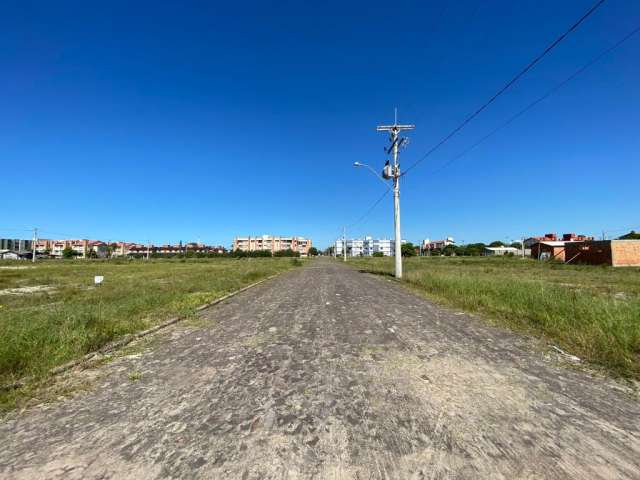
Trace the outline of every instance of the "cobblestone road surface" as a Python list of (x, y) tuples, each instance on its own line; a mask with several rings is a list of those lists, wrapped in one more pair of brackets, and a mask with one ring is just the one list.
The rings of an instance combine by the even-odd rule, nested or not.
[(478, 319), (437, 307), (386, 278), (363, 274), (328, 260), (320, 260), (247, 291), (203, 313), (202, 327), (174, 327), (153, 349), (100, 367), (104, 374), (94, 388), (67, 401), (13, 415), (0, 423), (0, 477), (16, 479), (142, 479), (165, 478), (257, 479), (296, 479), (569, 478), (640, 478), (640, 410), (639, 401), (614, 382), (551, 362), (534, 341), (488, 326)]

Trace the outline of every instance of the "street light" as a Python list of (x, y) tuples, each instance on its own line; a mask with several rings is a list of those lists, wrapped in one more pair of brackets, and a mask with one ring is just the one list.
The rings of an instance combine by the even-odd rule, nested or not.
[(390, 190), (391, 190), (391, 188), (389, 184), (380, 176), (378, 174), (372, 167), (366, 164), (357, 161), (352, 165), (355, 167), (365, 167)]

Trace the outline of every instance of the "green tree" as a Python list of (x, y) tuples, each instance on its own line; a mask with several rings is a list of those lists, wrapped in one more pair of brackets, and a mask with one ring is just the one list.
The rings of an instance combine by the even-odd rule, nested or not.
[(620, 237), (617, 239), (624, 240), (640, 239), (640, 233), (636, 232), (633, 230), (630, 231), (630, 232)]
[(512, 242), (510, 246), (514, 248), (521, 249), (522, 249), (522, 244), (519, 242)]
[(319, 252), (317, 248), (313, 247), (312, 246), (309, 250), (308, 255), (311, 256), (318, 256), (319, 254)]
[(456, 255), (456, 247), (453, 245), (446, 245), (443, 250), (443, 254), (446, 256), (451, 256)]
[(371, 255), (374, 257), (384, 257), (384, 256), (383, 252), (375, 252)]
[(68, 259), (74, 258), (77, 254), (71, 247), (67, 245), (63, 250), (62, 253), (63, 258)]
[(300, 256), (299, 252), (294, 251), (290, 249), (288, 249), (284, 250), (276, 251), (273, 256), (278, 257), (298, 257)]
[(484, 243), (475, 243), (473, 244), (469, 244), (465, 246), (465, 255), (474, 256), (478, 256), (482, 255), (486, 246)]
[(489, 244), (489, 247), (494, 247), (492, 248), (498, 247), (502, 247), (506, 245), (501, 241), (494, 241)]
[(407, 242), (407, 243), (401, 245), (401, 255), (404, 257), (408, 257), (415, 256), (415, 254), (416, 256), (415, 247), (411, 242)]
[(272, 252), (269, 250), (258, 250), (250, 252), (248, 256), (253, 257), (257, 257), (261, 258), (268, 257), (272, 257)]

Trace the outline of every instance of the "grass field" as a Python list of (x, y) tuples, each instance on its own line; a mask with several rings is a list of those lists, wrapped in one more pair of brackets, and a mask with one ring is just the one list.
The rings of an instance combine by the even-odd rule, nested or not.
[[(123, 335), (142, 330), (178, 314), (183, 315), (192, 313), (196, 307), (270, 275), (289, 269), (301, 261), (287, 258), (246, 259), (217, 258), (204, 260), (98, 261), (47, 261), (33, 264), (26, 262), (0, 262), (0, 386), (26, 376), (43, 379), (51, 368), (95, 350)], [(93, 285), (95, 275), (104, 275), (104, 284), (98, 287)]]
[[(419, 290), (435, 301), (471, 312), (480, 312), (495, 323), (542, 336), (564, 349), (590, 362), (599, 364), (623, 376), (640, 378), (640, 269), (585, 266), (572, 266), (515, 258), (458, 257), (423, 257), (405, 259), (403, 281)], [(371, 273), (392, 274), (394, 266), (392, 258), (363, 258), (350, 261), (351, 265)]]

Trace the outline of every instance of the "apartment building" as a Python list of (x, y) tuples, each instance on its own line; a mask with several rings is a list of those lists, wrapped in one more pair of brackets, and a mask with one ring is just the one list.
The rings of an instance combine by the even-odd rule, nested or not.
[(37, 241), (36, 250), (39, 254), (43, 254), (47, 253), (53, 257), (62, 257), (64, 251), (68, 246), (74, 252), (74, 256), (81, 258), (86, 258), (90, 256), (94, 256), (100, 258), (105, 258), (108, 254), (108, 247), (106, 243), (98, 240), (76, 239), (57, 240), (45, 239), (41, 239)]
[[(395, 241), (388, 239), (375, 239), (369, 236), (362, 239), (346, 239), (346, 246), (347, 256), (373, 256), (374, 253), (381, 253), (385, 256), (393, 256), (395, 251)], [(334, 243), (334, 250), (338, 256), (343, 255), (344, 240), (340, 239)], [(402, 243), (406, 243), (406, 240), (402, 240)]]
[(33, 240), (16, 239), (0, 238), (0, 250), (21, 253), (29, 252), (32, 251), (33, 245)]
[(249, 252), (256, 251), (269, 251), (274, 252), (291, 249), (292, 251), (299, 252), (301, 256), (307, 256), (310, 248), (312, 247), (312, 240), (302, 237), (295, 236), (289, 237), (264, 235), (253, 237), (238, 237), (234, 238), (232, 249)]

